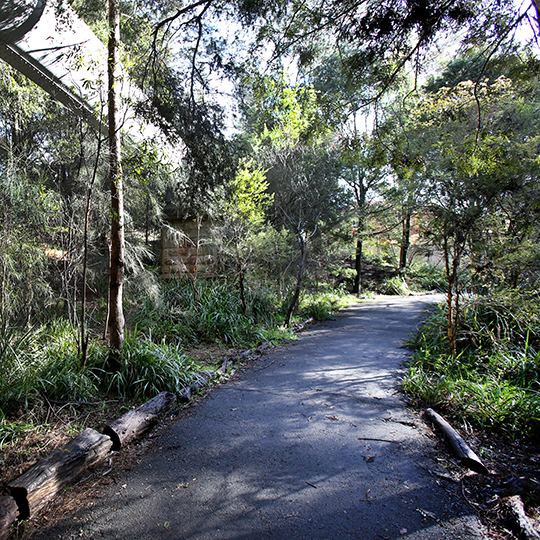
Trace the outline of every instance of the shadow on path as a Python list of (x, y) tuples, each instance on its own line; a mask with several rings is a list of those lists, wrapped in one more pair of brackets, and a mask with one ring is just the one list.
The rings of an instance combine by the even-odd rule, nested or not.
[(483, 538), (477, 521), (459, 497), (455, 487), (429, 473), (437, 468), (429, 432), (413, 412), (408, 410), (398, 390), (398, 380), (409, 351), (402, 346), (434, 298), (411, 297), (372, 300), (348, 309), (333, 320), (302, 334), (297, 342), (268, 354), (236, 380), (213, 390), (207, 399), (160, 437), (156, 446), (133, 471), (120, 472), (117, 483), (104, 488), (103, 497), (76, 514), (76, 523), (67, 519), (44, 533), (44, 538), (194, 539), (256, 539), (418, 539), (427, 540)]

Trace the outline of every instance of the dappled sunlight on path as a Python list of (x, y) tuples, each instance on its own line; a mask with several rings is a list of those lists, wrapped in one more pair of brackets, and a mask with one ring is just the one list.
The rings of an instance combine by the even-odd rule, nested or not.
[(158, 445), (133, 471), (123, 473), (92, 508), (79, 512), (75, 529), (72, 522), (60, 524), (55, 532), (57, 538), (70, 538), (76, 529), (78, 535), (95, 538), (180, 539), (389, 539), (400, 538), (429, 540), (481, 538), (478, 522), (463, 503), (454, 486), (444, 484), (429, 472), (437, 469), (429, 429), (408, 409), (398, 389), (398, 378), (408, 354), (403, 345), (431, 299), (424, 297), (374, 300), (351, 307), (331, 321), (302, 334), (299, 341), (265, 355), (241, 377), (214, 390), (189, 415), (160, 437)]

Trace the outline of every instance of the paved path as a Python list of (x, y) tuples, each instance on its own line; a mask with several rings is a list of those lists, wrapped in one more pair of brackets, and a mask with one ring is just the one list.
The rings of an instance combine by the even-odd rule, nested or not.
[(164, 539), (216, 540), (315, 539), (406, 539), (429, 540), (482, 538), (477, 520), (461, 500), (454, 485), (429, 473), (437, 467), (428, 428), (406, 406), (395, 386), (408, 351), (400, 346), (426, 310), (431, 297), (403, 298), (384, 298), (359, 304), (339, 314), (337, 319), (302, 333), (298, 342), (266, 354), (238, 379), (217, 388), (187, 416), (161, 435), (155, 446), (134, 470), (122, 472), (118, 482), (106, 488), (103, 497), (47, 532), (47, 538)]

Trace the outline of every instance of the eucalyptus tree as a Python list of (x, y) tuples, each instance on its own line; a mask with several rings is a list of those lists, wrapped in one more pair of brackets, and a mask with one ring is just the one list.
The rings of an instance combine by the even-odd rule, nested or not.
[(309, 86), (290, 84), (286, 72), (276, 77), (256, 77), (245, 92), (246, 128), (250, 134), (254, 153), (266, 169), (270, 192), (273, 196), (273, 205), (268, 217), (276, 229), (287, 229), (296, 239), (298, 257), (295, 287), (287, 307), (286, 320), (288, 325), (297, 305), (303, 285), (305, 268), (308, 258), (308, 248), (312, 240), (325, 229), (330, 228), (343, 219), (346, 202), (344, 190), (340, 183), (341, 164), (334, 138), (320, 118), (315, 90)]
[(537, 125), (531, 114), (533, 106), (510, 79), (502, 77), (491, 83), (462, 82), (451, 88), (442, 88), (435, 94), (426, 94), (409, 113), (409, 123), (406, 128), (408, 140), (414, 140), (422, 160), (422, 174), (424, 178), (420, 200), (424, 211), (432, 218), (428, 237), (442, 249), (447, 279), (447, 329), (450, 354), (456, 354), (456, 336), (460, 315), (460, 299), (462, 292), (461, 272), (463, 261), (480, 262), (477, 257), (482, 252), (486, 255), (486, 235), (498, 212), (500, 226), (511, 225), (512, 221), (509, 215), (501, 219), (501, 207), (509, 205), (526, 186), (537, 183), (539, 171), (535, 152), (539, 142)]

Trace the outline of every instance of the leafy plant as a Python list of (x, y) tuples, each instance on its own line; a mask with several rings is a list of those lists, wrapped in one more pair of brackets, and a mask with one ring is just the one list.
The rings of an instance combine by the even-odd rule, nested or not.
[(380, 294), (391, 295), (400, 295), (405, 296), (410, 294), (410, 290), (406, 282), (402, 276), (395, 276), (388, 278), (378, 287), (378, 291)]
[(331, 318), (333, 314), (347, 306), (358, 301), (358, 298), (348, 294), (337, 291), (332, 292), (310, 293), (305, 293), (301, 300), (299, 308), (300, 314), (304, 317), (311, 317), (316, 320), (323, 321)]
[(198, 380), (200, 369), (198, 365), (182, 353), (179, 346), (165, 343), (158, 344), (138, 333), (133, 333), (126, 338), (121, 369), (107, 377), (108, 385), (108, 391), (120, 396), (138, 399), (153, 397), (159, 392), (166, 391), (177, 393), (183, 388), (192, 384)]
[(408, 374), (403, 381), (403, 388), (429, 405), (441, 407), (467, 418), (484, 427), (501, 429), (514, 436), (525, 434), (538, 435), (540, 424), (540, 385), (539, 316), (535, 301), (511, 295), (500, 295), (492, 297), (470, 298), (463, 307), (463, 315), (457, 335), (458, 355), (448, 355), (445, 343), (448, 338), (445, 332), (445, 308), (438, 308), (421, 328), (419, 333), (410, 343), (415, 346), (416, 351), (410, 363)]

